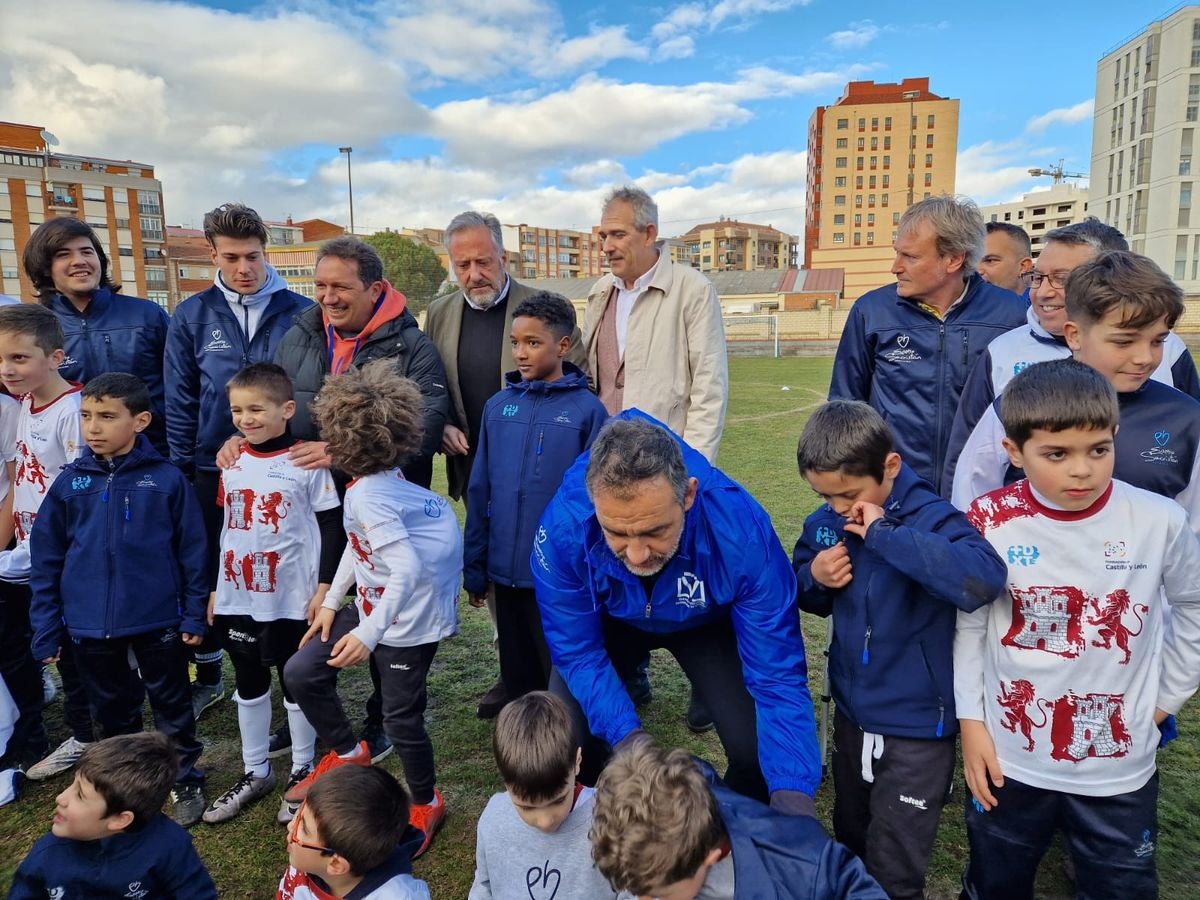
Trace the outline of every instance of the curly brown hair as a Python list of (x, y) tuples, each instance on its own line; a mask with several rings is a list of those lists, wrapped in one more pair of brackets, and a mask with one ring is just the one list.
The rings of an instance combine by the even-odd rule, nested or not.
[(415, 382), (398, 374), (393, 360), (382, 359), (327, 380), (311, 406), (311, 413), (323, 440), (328, 443), (327, 452), (334, 467), (357, 478), (403, 465), (417, 455), (421, 447), (423, 435), (421, 395)]

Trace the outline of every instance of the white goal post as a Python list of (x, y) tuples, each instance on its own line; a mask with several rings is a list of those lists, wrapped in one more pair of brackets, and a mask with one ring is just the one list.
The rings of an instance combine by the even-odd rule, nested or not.
[(722, 316), (727, 344), (748, 345), (759, 351), (756, 355), (770, 353), (776, 358), (780, 357), (779, 323), (777, 314), (727, 314)]

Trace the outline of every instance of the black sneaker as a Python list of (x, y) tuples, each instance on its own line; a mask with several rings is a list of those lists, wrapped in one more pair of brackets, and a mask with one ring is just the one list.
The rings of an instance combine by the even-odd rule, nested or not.
[(195, 824), (201, 820), (207, 806), (207, 802), (203, 792), (202, 785), (195, 783), (177, 783), (172, 790), (170, 795), (173, 802), (171, 818), (180, 825), (186, 828)]
[(686, 723), (689, 730), (698, 734), (712, 730), (714, 726), (711, 714), (707, 707), (693, 691), (691, 697), (686, 717)]
[(507, 691), (502, 681), (498, 680), (481, 699), (477, 708), (477, 717), (486, 720), (495, 718), (509, 701)]
[(288, 780), (277, 816), (277, 822), (286, 825), (292, 822), (302, 803), (302, 800), (290, 801), (286, 799), (286, 794), (308, 776), (312, 771), (311, 765), (291, 773)]
[(635, 707), (640, 707), (650, 702), (653, 696), (647, 673), (639, 672), (625, 682), (626, 689)]
[(366, 743), (372, 764), (377, 764), (393, 752), (393, 745), (382, 729), (368, 726), (363, 730), (360, 739)]
[(292, 748), (292, 743), (289, 726), (286, 721), (282, 726), (270, 735), (267, 755), (268, 759), (273, 759), (284, 755), (290, 752)]

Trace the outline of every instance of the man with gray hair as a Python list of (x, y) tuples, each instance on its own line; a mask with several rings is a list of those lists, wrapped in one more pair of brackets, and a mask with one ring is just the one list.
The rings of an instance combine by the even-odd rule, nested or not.
[[(488, 399), (504, 386), (504, 374), (514, 368), (510, 347), (513, 310), (536, 291), (512, 279), (506, 271), (501, 224), (492, 214), (467, 211), (454, 216), (445, 231), (444, 240), (449, 256), (451, 273), (459, 285), (459, 291), (435, 299), (426, 311), (425, 330), (445, 364), (449, 404), (439, 450), (445, 454), (449, 495), (464, 502), (478, 443), (483, 410)], [(509, 698), (502, 682), (498, 680), (480, 701), (476, 714), (481, 718), (495, 718)], [(575, 329), (566, 359), (583, 369), (585, 364), (579, 329)], [(495, 625), (494, 601), (489, 591), (488, 610)]]
[(984, 250), (985, 225), (977, 206), (969, 200), (939, 195), (914, 203), (901, 218), (894, 243), (895, 259), (891, 269), (897, 282), (867, 293), (855, 302), (846, 321), (835, 358), (829, 399), (862, 400), (877, 409), (893, 431), (897, 450), (912, 469), (938, 489), (945, 461), (945, 453), (961, 391), (972, 365), (992, 339), (1024, 322), (1027, 304), (1016, 293), (988, 284), (975, 271)]
[(660, 423), (635, 409), (622, 412), (603, 428), (590, 450), (569, 469), (539, 523), (530, 562), (552, 664), (551, 689), (573, 705), (583, 758), (581, 781), (592, 784), (612, 747), (635, 740), (642, 730), (632, 699), (622, 682), (650, 649), (670, 651), (711, 711), (729, 766), (725, 779), (732, 790), (770, 803), (781, 812), (813, 814), (812, 797), (821, 779), (814, 720), (796, 600), (796, 579), (766, 511), (746, 491)]

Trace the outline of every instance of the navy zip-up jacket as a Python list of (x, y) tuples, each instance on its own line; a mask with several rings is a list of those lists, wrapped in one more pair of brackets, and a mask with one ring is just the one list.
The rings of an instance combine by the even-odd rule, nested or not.
[(236, 373), (251, 363), (273, 361), (277, 348), (299, 314), (314, 305), (311, 300), (284, 288), (274, 293), (259, 320), (253, 338), (248, 340), (244, 324), (236, 319), (223, 292), (215, 285), (185, 300), (176, 308), (168, 329), (165, 362), (167, 433), (171, 460), (189, 474), (196, 469), (216, 471), (215, 453), (234, 432), (225, 386)]
[[(677, 436), (688, 474), (699, 482), (695, 500), (685, 515), (678, 550), (657, 576), (651, 595), (607, 546), (584, 481), (590, 451), (576, 459), (540, 520), (530, 561), (538, 603), (552, 660), (587, 717), (592, 732), (614, 746), (640, 725), (633, 703), (607, 655), (603, 635), (603, 618), (607, 616), (648, 632), (675, 633), (730, 617), (736, 635), (746, 688), (755, 701), (760, 765), (769, 790), (816, 793), (821, 773), (804, 647), (795, 602), (795, 576), (766, 512), (747, 491), (709, 463), (702, 455)], [(667, 427), (641, 411), (630, 408), (615, 418), (640, 418)]]
[[(793, 565), (797, 575), (799, 605), (804, 611), (834, 618), (833, 641), (829, 659), (829, 681), (839, 710), (864, 731), (889, 736), (923, 739), (947, 737), (957, 732), (952, 669), (953, 643), (958, 609), (971, 612), (994, 600), (1004, 588), (1007, 565), (961, 513), (904, 463), (884, 507), (885, 516), (870, 526), (864, 540), (844, 530), (846, 520), (826, 503), (809, 516), (793, 552)], [(815, 581), (810, 570), (814, 556), (844, 541), (852, 563), (852, 581), (841, 589), (829, 589)]]
[(205, 635), (208, 592), (206, 538), (198, 502), (184, 474), (155, 451), (143, 434), (139, 435), (132, 451), (114, 464), (98, 458), (88, 449), (54, 481), (39, 511), (31, 539), (31, 620), (34, 632), (32, 647), (36, 660), (53, 656), (61, 645), (64, 624), (71, 638), (114, 638), (176, 627), (187, 634)]
[(137, 376), (145, 383), (150, 394), (153, 419), (146, 433), (160, 453), (167, 453), (165, 414), (164, 357), (169, 318), (159, 305), (148, 300), (125, 295), (101, 288), (94, 292), (85, 312), (81, 314), (69, 300), (57, 293), (39, 301), (57, 315), (63, 329), (65, 359), (58, 372), (69, 381), (85, 384), (97, 375), (112, 372), (123, 372)]
[(962, 389), (972, 366), (993, 338), (1024, 323), (1028, 304), (1015, 293), (986, 283), (976, 273), (967, 282), (965, 296), (940, 319), (911, 300), (899, 297), (895, 283), (872, 291), (857, 300), (850, 310), (835, 357), (829, 399), (861, 400), (873, 406), (891, 426), (898, 452), (917, 474), (940, 490), (946, 448)]
[(736, 793), (726, 786), (708, 763), (697, 758), (695, 763), (710, 783), (730, 845), (736, 896), (759, 900), (886, 900), (887, 895), (865, 869), (864, 865), (849, 849), (830, 838), (815, 819), (809, 816), (784, 815), (759, 802)]
[(467, 494), (467, 517), (464, 538), (464, 588), (471, 594), (484, 594), (489, 580), (511, 587), (532, 589), (533, 583), (529, 560), (539, 518), (558, 489), (568, 468), (592, 443), (608, 416), (604, 405), (589, 391), (586, 373), (568, 361), (563, 363), (563, 376), (555, 382), (523, 381), (517, 372), (506, 373), (506, 387), (489, 398), (483, 412), (480, 436)]
[(218, 895), (213, 882), (200, 859), (187, 831), (163, 814), (158, 814), (140, 829), (128, 829), (112, 836), (93, 841), (80, 841), (46, 834), (35, 843), (15, 874), (8, 900), (99, 900), (134, 897), (182, 900), (215, 900)]

